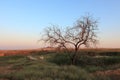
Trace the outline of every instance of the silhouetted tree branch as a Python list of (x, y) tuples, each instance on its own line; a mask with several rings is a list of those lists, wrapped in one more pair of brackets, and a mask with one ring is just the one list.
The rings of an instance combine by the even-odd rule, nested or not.
[(97, 30), (97, 20), (94, 20), (91, 16), (87, 15), (89, 16), (85, 16), (78, 20), (77, 20), (76, 24), (72, 27), (67, 27), (67, 28), (63, 30), (59, 28), (60, 27), (54, 25), (51, 27), (46, 28), (45, 30), (45, 34), (43, 40), (48, 43), (49, 43), (54, 46), (61, 48), (63, 48), (67, 51), (69, 51), (69, 48), (70, 46), (74, 48), (74, 52), (73, 55), (70, 55), (71, 60), (72, 64), (75, 64), (77, 55), (78, 53), (78, 51), (81, 45), (86, 45), (84, 46), (89, 47), (93, 44), (96, 44), (97, 40), (96, 38), (97, 36), (95, 31)]

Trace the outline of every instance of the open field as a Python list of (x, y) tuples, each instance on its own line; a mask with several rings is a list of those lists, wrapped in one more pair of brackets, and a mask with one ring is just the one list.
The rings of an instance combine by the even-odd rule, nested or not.
[[(1, 49), (0, 54), (2, 53), (7, 54), (5, 55), (0, 57), (0, 80), (120, 80), (120, 49), (83, 49), (79, 51), (78, 59), (75, 65), (71, 65), (70, 62), (70, 60), (67, 54), (62, 51), (48, 50), (47, 49), (41, 50), (40, 49), (38, 50), (2, 50)], [(34, 59), (29, 59), (32, 57)], [(8, 53), (10, 55), (7, 55)]]
[[(35, 53), (42, 51), (54, 51), (57, 49), (53, 48), (42, 48), (40, 49), (26, 50), (0, 50), (0, 56), (5, 56), (14, 55), (21, 54), (19, 55), (24, 55), (28, 54)], [(120, 52), (120, 49), (118, 48), (111, 49), (113, 48), (109, 49), (111, 48), (97, 48), (95, 49), (80, 49), (80, 51), (91, 52)], [(71, 50), (72, 50), (72, 49), (71, 48)]]

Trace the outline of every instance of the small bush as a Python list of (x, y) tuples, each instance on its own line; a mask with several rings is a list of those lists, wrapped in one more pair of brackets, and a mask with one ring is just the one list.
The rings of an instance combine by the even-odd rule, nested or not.
[(99, 55), (104, 56), (120, 56), (120, 52), (100, 52)]
[(54, 54), (56, 55), (48, 59), (49, 62), (55, 63), (59, 65), (66, 65), (71, 64), (71, 61), (69, 55), (65, 53), (63, 54), (58, 54), (60, 53), (56, 54)]
[(83, 68), (89, 72), (101, 71), (105, 69), (104, 67), (98, 66), (84, 66)]

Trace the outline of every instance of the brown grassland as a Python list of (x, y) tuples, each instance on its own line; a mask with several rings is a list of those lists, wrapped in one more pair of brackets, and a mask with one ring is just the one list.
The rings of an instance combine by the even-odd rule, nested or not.
[[(55, 51), (59, 49), (55, 48), (52, 48), (49, 47), (45, 48), (38, 49), (26, 50), (0, 50), (0, 56), (5, 56), (18, 55), (27, 55), (32, 53), (35, 52), (35, 53), (41, 51)], [(88, 51), (93, 52), (91, 51), (95, 52), (93, 51), (98, 52), (120, 52), (120, 49), (118, 48), (94, 48), (96, 49), (92, 48), (89, 48), (85, 49), (87, 48), (83, 48), (78, 51)], [(72, 48), (68, 49), (72, 51), (73, 49)]]

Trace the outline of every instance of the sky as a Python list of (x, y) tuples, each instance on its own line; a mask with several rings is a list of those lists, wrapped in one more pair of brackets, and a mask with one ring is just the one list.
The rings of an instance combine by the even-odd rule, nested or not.
[(85, 14), (88, 13), (92, 14), (94, 18), (98, 20), (98, 29), (99, 27), (98, 36), (99, 42), (98, 47), (103, 48), (120, 48), (120, 0), (0, 0), (0, 49), (34, 49), (39, 48), (44, 45), (36, 42), (40, 39), (40, 36), (44, 28), (49, 26), (52, 24), (59, 25), (63, 27), (69, 26), (73, 26), (73, 25), (77, 19), (78, 19)]

